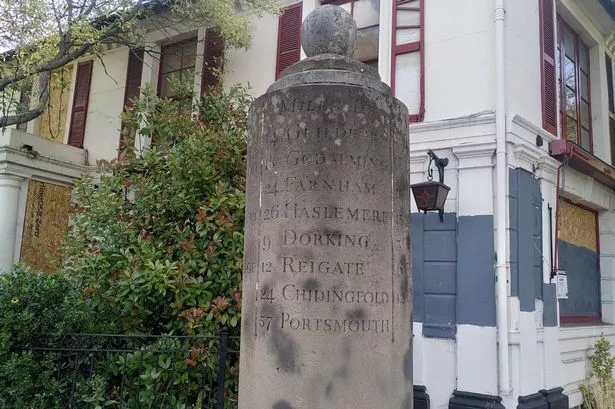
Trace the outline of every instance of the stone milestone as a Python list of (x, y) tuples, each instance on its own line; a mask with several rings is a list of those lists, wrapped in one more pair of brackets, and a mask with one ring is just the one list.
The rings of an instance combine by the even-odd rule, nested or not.
[(339, 409), (412, 408), (411, 287), (409, 228), (410, 196), (408, 148), (408, 113), (406, 107), (394, 97), (372, 68), (349, 58), (354, 50), (356, 27), (349, 13), (336, 6), (322, 6), (306, 17), (302, 31), (304, 49), (309, 57), (291, 67), (251, 106), (248, 145), (248, 169), (243, 290), (239, 409)]

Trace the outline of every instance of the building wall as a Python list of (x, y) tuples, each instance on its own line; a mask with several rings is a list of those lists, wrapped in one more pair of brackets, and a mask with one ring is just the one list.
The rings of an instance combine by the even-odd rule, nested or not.
[(278, 29), (278, 17), (274, 16), (266, 16), (260, 19), (253, 18), (255, 31), (253, 32), (252, 43), (254, 45), (246, 50), (242, 49), (229, 50), (226, 54), (224, 83), (228, 87), (236, 84), (249, 85), (253, 96), (261, 96), (266, 90), (275, 80), (276, 56)]
[[(97, 159), (104, 159), (109, 160), (117, 157), (120, 137), (121, 115), (123, 104), (128, 56), (128, 50), (125, 46), (103, 54), (102, 61), (94, 58), (84, 142), (84, 147), (89, 153), (90, 163), (95, 164)], [(65, 138), (68, 139), (68, 133)]]
[(474, 114), (483, 111), (494, 111), (495, 105), (494, 74), (494, 9), (492, 0), (475, 0), (468, 2), (453, 0), (441, 0), (437, 1), (426, 1), (425, 10), (425, 122)]

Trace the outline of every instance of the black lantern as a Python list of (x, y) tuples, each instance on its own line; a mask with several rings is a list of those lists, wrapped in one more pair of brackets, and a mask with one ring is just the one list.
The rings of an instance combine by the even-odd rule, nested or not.
[[(450, 188), (444, 184), (444, 169), (448, 164), (448, 158), (439, 158), (432, 150), (428, 150), (428, 154), (430, 158), (428, 169), (428, 181), (411, 185), (412, 192), (419, 211), (427, 212), (438, 210), (441, 222), (443, 221), (444, 205)], [(438, 169), (439, 175), (439, 182), (433, 181), (433, 170), (431, 166), (433, 162)]]

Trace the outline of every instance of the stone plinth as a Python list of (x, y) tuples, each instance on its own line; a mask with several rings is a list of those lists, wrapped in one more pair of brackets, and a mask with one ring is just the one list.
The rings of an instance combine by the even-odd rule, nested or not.
[(240, 372), (239, 409), (271, 409), (410, 408), (412, 404), (411, 279), (408, 229), (410, 205), (407, 108), (390, 95), (390, 90), (369, 67), (342, 55), (325, 54), (310, 57), (288, 69), (283, 77), (252, 105), (250, 112), (250, 132), (248, 146), (248, 172)]

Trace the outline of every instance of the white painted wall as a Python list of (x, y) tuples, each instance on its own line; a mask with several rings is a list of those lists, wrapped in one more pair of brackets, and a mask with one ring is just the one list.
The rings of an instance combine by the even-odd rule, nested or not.
[(506, 29), (505, 33), (506, 49), (506, 87), (508, 103), (507, 111), (521, 116), (538, 127), (542, 127), (541, 76), (540, 66), (541, 62), (540, 45), (540, 24), (538, 7), (539, 2), (535, 0), (515, 0), (506, 2)]
[(125, 46), (105, 53), (101, 60), (95, 59), (93, 67), (84, 142), (84, 149), (88, 149), (90, 162), (94, 164), (97, 159), (105, 159), (109, 160), (117, 157), (117, 151), (120, 139), (121, 115), (123, 104), (128, 56), (128, 50)]
[(253, 19), (255, 29), (253, 33), (252, 46), (246, 50), (244, 49), (229, 50), (226, 54), (225, 69), (225, 85), (226, 87), (238, 84), (251, 87), (251, 93), (256, 97), (262, 95), (266, 90), (275, 80), (278, 27), (278, 16), (265, 16), (259, 19), (255, 17)]
[(495, 66), (494, 39), (494, 9), (492, 0), (476, 0), (468, 1), (448, 0), (426, 1), (425, 12), (425, 121), (432, 121), (447, 118), (453, 118), (476, 113), (485, 110), (493, 110), (495, 106), (494, 70)]

